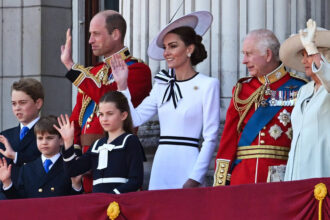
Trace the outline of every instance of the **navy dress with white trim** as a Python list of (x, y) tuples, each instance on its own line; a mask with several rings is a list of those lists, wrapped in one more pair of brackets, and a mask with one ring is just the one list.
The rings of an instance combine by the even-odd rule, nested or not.
[(111, 143), (107, 144), (108, 136), (97, 140), (87, 152), (80, 157), (77, 157), (74, 153), (74, 148), (72, 147), (67, 150), (63, 150), (63, 158), (65, 162), (65, 167), (68, 171), (71, 177), (79, 175), (91, 170), (93, 178), (93, 192), (106, 193), (113, 193), (117, 194), (136, 191), (141, 188), (143, 181), (143, 161), (145, 157), (143, 149), (138, 137), (132, 134), (124, 133), (112, 141)]

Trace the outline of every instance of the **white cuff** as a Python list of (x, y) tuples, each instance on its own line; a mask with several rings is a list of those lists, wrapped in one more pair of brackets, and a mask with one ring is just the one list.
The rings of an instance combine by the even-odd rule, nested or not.
[(8, 190), (12, 187), (13, 183), (11, 181), (11, 183), (8, 187), (4, 187), (3, 185), (3, 189), (4, 191)]
[(67, 158), (64, 158), (63, 156), (63, 161), (68, 162), (72, 160), (76, 157), (76, 156), (75, 152), (71, 157)]
[(18, 152), (15, 152), (15, 154), (13, 162), (15, 165), (17, 162), (17, 156)]
[(82, 189), (82, 184), (79, 189), (76, 189), (72, 184), (72, 187), (76, 192), (80, 192)]

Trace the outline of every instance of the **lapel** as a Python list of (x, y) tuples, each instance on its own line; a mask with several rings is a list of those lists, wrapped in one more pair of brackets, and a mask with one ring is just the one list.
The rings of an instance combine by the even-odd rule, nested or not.
[[(22, 151), (29, 146), (30, 146), (31, 142), (36, 141), (36, 138), (34, 132), (34, 126), (33, 126), (24, 137), (20, 142), (21, 143), (17, 146), (19, 146), (17, 150), (18, 151)], [(19, 139), (19, 134), (20, 130), (18, 133), (18, 141)]]
[[(303, 99), (299, 104), (301, 113), (304, 114), (311, 105), (312, 103), (315, 99), (315, 97), (312, 97), (314, 92), (314, 83), (315, 85), (314, 81), (309, 82), (306, 86), (306, 89), (303, 95)], [(307, 100), (309, 97), (310, 99), (309, 103), (305, 106), (305, 109), (304, 107), (306, 98)], [(316, 95), (315, 93), (314, 96)]]
[(7, 136), (8, 140), (10, 143), (12, 147), (15, 151), (19, 151), (18, 150), (20, 143), (19, 135), (20, 133), (20, 125), (16, 126), (18, 127), (13, 128), (13, 129), (10, 133), (6, 134), (9, 136)]
[(64, 171), (63, 166), (63, 161), (62, 156), (60, 156), (52, 167), (48, 173), (46, 173), (43, 167), (42, 161), (40, 156), (40, 163), (39, 163), (41, 167), (42, 171), (42, 177), (39, 182), (39, 187), (41, 187), (48, 183), (49, 183), (49, 181), (55, 178)]
[(33, 162), (32, 162), (33, 164), (32, 169), (32, 173), (34, 174), (35, 180), (39, 183), (40, 181), (39, 180), (43, 178), (46, 174), (44, 170), (41, 158), (41, 156), (39, 157)]

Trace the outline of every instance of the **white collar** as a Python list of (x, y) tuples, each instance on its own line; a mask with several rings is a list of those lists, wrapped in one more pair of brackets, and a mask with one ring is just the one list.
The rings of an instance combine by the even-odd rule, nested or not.
[(41, 155), (42, 163), (44, 163), (46, 159), (50, 159), (52, 162), (52, 164), (56, 164), (55, 163), (58, 159), (60, 157), (60, 153), (57, 153), (57, 154), (53, 156), (50, 158), (45, 157), (43, 154)]
[[(39, 116), (36, 118), (27, 125), (25, 126), (28, 127), (30, 129), (35, 125), (40, 118)], [(21, 122), (20, 124), (20, 128), (21, 130), (24, 126)]]

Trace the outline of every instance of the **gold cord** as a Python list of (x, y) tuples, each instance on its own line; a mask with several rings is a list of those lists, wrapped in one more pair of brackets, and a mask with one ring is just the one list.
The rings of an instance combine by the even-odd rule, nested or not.
[[(238, 97), (240, 92), (241, 92), (242, 86), (242, 84), (238, 82), (234, 91), (234, 99), (233, 101), (235, 108), (238, 112), (240, 117), (239, 121), (237, 125), (237, 131), (240, 132), (241, 132), (241, 127), (242, 123), (251, 107), (254, 103), (257, 108), (259, 105), (260, 101), (264, 99), (263, 96), (264, 92), (266, 88), (266, 85), (262, 85), (246, 99), (243, 100)], [(244, 105), (240, 107), (238, 105)]]

